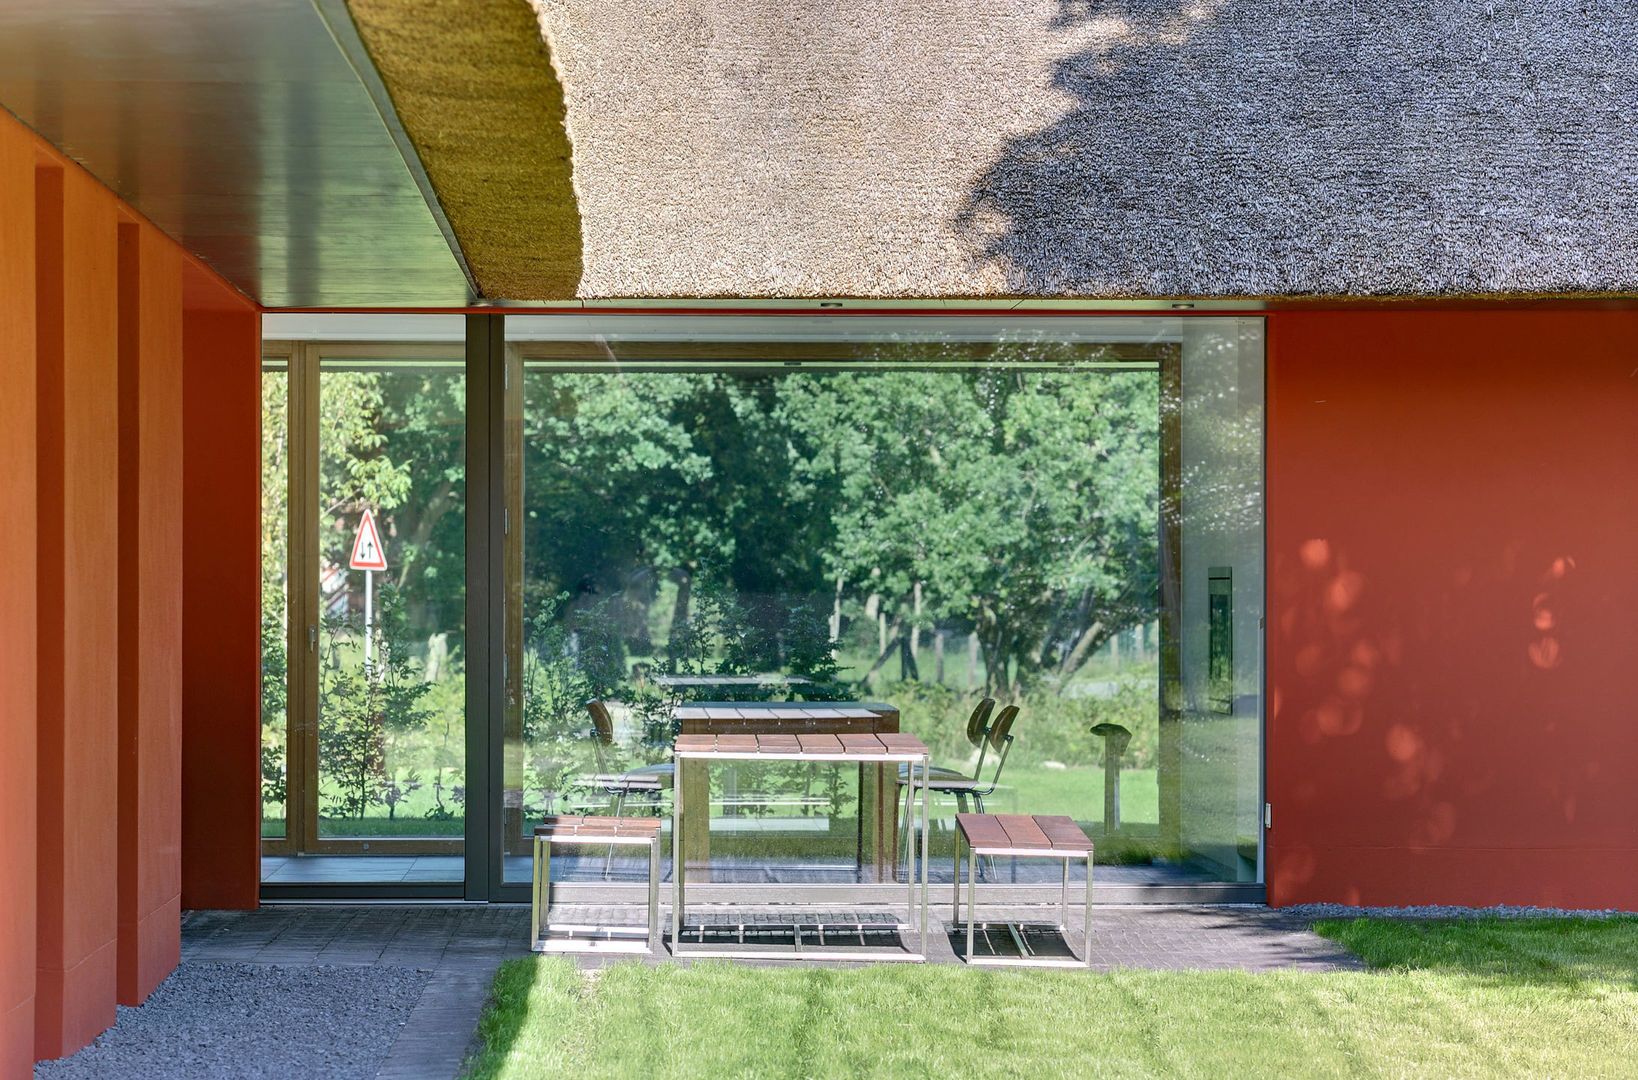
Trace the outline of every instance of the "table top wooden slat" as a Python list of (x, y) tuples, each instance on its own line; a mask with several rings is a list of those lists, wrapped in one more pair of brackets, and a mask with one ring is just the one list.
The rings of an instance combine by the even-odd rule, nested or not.
[(804, 732), (763, 734), (726, 733), (722, 734), (686, 734), (678, 737), (675, 746), (677, 753), (698, 756), (718, 754), (746, 759), (756, 755), (780, 755), (799, 760), (801, 756), (810, 756), (902, 759), (909, 755), (924, 756), (927, 752), (925, 744), (915, 737), (893, 733), (886, 736), (857, 732), (837, 734)]
[(1033, 819), (1055, 849), (1082, 851), (1093, 849), (1092, 841), (1072, 818), (1066, 815), (1036, 815)]
[(1092, 841), (1072, 818), (1064, 815), (974, 814), (957, 814), (958, 825), (971, 847), (977, 851), (1010, 851), (1022, 854), (1038, 852), (1042, 854), (1088, 855), (1095, 849)]
[(1050, 849), (1052, 845), (1041, 828), (1036, 824), (1032, 816), (1023, 814), (997, 814), (997, 820), (1016, 848), (1043, 848)]
[(957, 813), (958, 825), (971, 848), (995, 847), (1004, 848), (1010, 846), (1009, 837), (992, 814)]
[(886, 749), (883, 743), (876, 735), (867, 733), (842, 733), (837, 736), (845, 753), (866, 754), (876, 754), (883, 753)]

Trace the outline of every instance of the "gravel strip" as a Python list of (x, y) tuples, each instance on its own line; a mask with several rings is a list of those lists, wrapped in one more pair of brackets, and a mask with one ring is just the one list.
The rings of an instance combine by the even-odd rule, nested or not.
[(305, 1080), (372, 1080), (430, 979), (430, 972), (400, 967), (282, 966), (185, 962), (139, 1007), (118, 1007), (116, 1025), (70, 1058), (36, 1064), (35, 1080), (119, 1079), (170, 1080), (301, 1077)]
[(1605, 918), (1627, 914), (1619, 909), (1567, 909), (1547, 907), (1500, 905), (1484, 907), (1470, 907), (1446, 905), (1430, 905), (1395, 907), (1352, 906), (1333, 903), (1315, 903), (1278, 909), (1280, 913), (1315, 919), (1341, 919), (1362, 917), (1412, 919), (1499, 918), (1516, 919), (1541, 918)]

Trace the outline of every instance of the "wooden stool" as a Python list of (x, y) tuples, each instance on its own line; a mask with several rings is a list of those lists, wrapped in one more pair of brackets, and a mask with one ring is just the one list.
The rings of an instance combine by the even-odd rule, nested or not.
[[(964, 841), (968, 848), (968, 913), (965, 961), (970, 964), (1069, 967), (1091, 964), (1090, 941), (1093, 869), (1093, 843), (1071, 817), (1058, 815), (1006, 815), (959, 813), (955, 861), (955, 898), (952, 921), (960, 914), (961, 846)], [(976, 889), (977, 856), (1025, 857), (1062, 859), (1063, 875), (1058, 930), (1067, 941), (1068, 872), (1070, 860), (1084, 859), (1086, 874), (1084, 925), (1086, 955), (1083, 962), (1069, 957), (1041, 957), (1032, 954), (1020, 925), (1003, 923), (1018, 948), (1019, 956), (975, 957)]]
[[(546, 817), (534, 832), (531, 950), (538, 952), (606, 952), (639, 953), (659, 950), (659, 834), (662, 820), (655, 818), (627, 818), (560, 815)], [(598, 846), (647, 846), (649, 850), (649, 920), (645, 939), (633, 936), (637, 928), (627, 925), (577, 924), (551, 924), (548, 918), (550, 902), (550, 861), (552, 844)]]

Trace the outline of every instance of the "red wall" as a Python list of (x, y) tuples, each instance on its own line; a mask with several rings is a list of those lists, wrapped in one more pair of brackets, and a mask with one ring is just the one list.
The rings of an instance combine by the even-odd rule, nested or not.
[(37, 510), (36, 478), (35, 267), (34, 148), (11, 134), (0, 116), (0, 463), (0, 633), (0, 780), (0, 913), (4, 914), (5, 932), (0, 933), (0, 1077), (22, 1077), (31, 1073), (34, 1027), (37, 791), (36, 554)]
[(114, 1020), (116, 956), (116, 812), (117, 671), (118, 413), (116, 207), (103, 190), (82, 172), (45, 164), (36, 173), (39, 571), (39, 661), (36, 1054), (57, 1058), (90, 1040)]
[(176, 645), (182, 633), (182, 431), (182, 259), (178, 248), (150, 226), (129, 222), (119, 226), (119, 508), (121, 527), (119, 578), (118, 998), (123, 1004), (139, 1004), (178, 963), (180, 915), (180, 779), (182, 720), (182, 656)]
[(188, 310), (184, 327), (185, 392), (184, 553), (188, 573), (184, 601), (183, 859), (182, 902), (186, 908), (255, 908), (260, 878), (260, 318), (254, 310), (226, 308)]
[[(113, 1022), (115, 1001), (139, 1003), (178, 962), (184, 872), (181, 809), (183, 788), (232, 783), (244, 789), (221, 809), (236, 824), (258, 797), (255, 653), (258, 632), (255, 457), (258, 451), (256, 310), (85, 172), (0, 111), (0, 463), (0, 765), (0, 1078), (31, 1076), (34, 1059), (71, 1053)], [(195, 876), (223, 875), (241, 906), (255, 904), (255, 823), (222, 840), (238, 856), (230, 873), (220, 851), (208, 852)], [(185, 641), (219, 638), (203, 651), (189, 681), (195, 711), (216, 710), (222, 730), (204, 739), (183, 773)], [(249, 508), (249, 540), (230, 530), (225, 535), (245, 551), (198, 550), (184, 575), (184, 537), (236, 505)], [(184, 634), (184, 586), (194, 573), (216, 594), (205, 633)], [(220, 457), (200, 470), (236, 484), (232, 493), (200, 486), (202, 504), (185, 502), (184, 453)], [(198, 426), (206, 442), (184, 442), (190, 407), (208, 415)], [(184, 363), (204, 388), (184, 402)], [(191, 332), (226, 319), (236, 333)], [(217, 664), (216, 654), (236, 651), (253, 661)], [(249, 476), (222, 463), (250, 460)]]
[(1267, 447), (1268, 547), (1268, 789), (1275, 822), (1268, 838), (1269, 902), (1520, 904), (1638, 908), (1638, 714), (1631, 673), (1638, 636), (1638, 313), (1610, 311), (1374, 311), (1276, 313), (1270, 322)]

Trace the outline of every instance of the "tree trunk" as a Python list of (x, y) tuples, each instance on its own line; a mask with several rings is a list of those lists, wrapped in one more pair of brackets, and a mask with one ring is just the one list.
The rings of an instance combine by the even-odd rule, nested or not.
[(1093, 623), (1083, 634), (1066, 656), (1060, 667), (1060, 674), (1065, 682), (1074, 675), (1096, 648), (1102, 631), (1101, 623)]
[[(875, 674), (888, 660), (897, 649), (897, 640), (890, 645), (884, 646), (880, 654), (861, 681), (861, 686), (867, 686)], [(902, 620), (895, 620), (891, 629), (894, 635), (897, 634)]]
[(910, 653), (910, 665), (912, 669), (919, 669), (919, 654), (921, 629), (920, 624), (923, 608), (922, 584), (918, 580), (913, 587), (913, 607), (914, 621), (911, 628), (908, 646)]
[[(686, 568), (678, 567), (674, 571), (678, 581), (677, 597), (672, 616), (670, 633), (668, 644), (675, 641), (679, 633), (688, 622), (691, 599), (691, 575)], [(676, 674), (676, 665), (674, 649), (668, 649), (671, 654), (667, 659), (667, 674)]]

